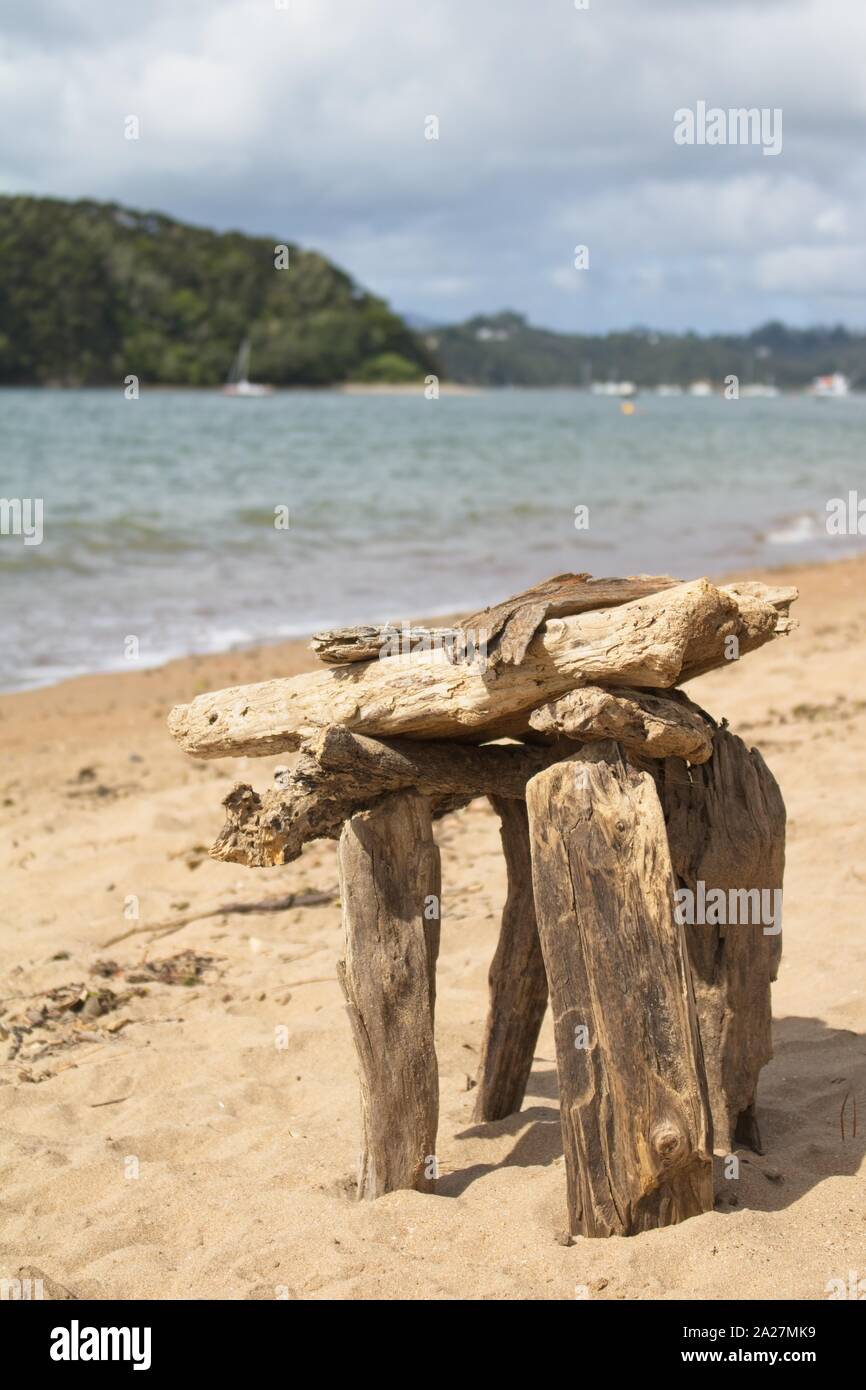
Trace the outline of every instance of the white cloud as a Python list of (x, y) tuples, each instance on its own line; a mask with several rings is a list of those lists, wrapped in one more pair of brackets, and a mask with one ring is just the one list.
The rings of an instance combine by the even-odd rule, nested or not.
[[(291, 0), (285, 11), (266, 0), (151, 0), (147, 5), (118, 6), (115, 0), (35, 0), (0, 8), (0, 186), (7, 191), (112, 198), (220, 227), (237, 227), (314, 244), (401, 307), (439, 314), (445, 300), (454, 316), (511, 305), (542, 321), (573, 327), (578, 296), (581, 327), (623, 326), (640, 319), (661, 326), (743, 327), (770, 313), (805, 317), (840, 316), (837, 283), (860, 263), (855, 229), (865, 224), (866, 196), (859, 164), (866, 114), (861, 57), (866, 41), (866, 9), (861, 0), (742, 0), (722, 5), (703, 0), (628, 0), (576, 12), (570, 0), (448, 0), (408, 5), (398, 0)], [(677, 147), (673, 140), (673, 112), (702, 98), (714, 105), (782, 107), (785, 149), (771, 162), (757, 149)], [(784, 270), (813, 245), (827, 249), (830, 269), (801, 279)], [(578, 240), (591, 246), (591, 268), (575, 288), (571, 249)], [(130, 113), (141, 118), (141, 140), (123, 140), (123, 119)], [(440, 120), (440, 140), (424, 140), (424, 119), (434, 113)]]
[(843, 247), (821, 248), (810, 245), (793, 245), (764, 253), (757, 258), (754, 268), (754, 283), (762, 290), (793, 295), (802, 294), (805, 288), (827, 298), (845, 299), (866, 296), (866, 247), (862, 244)]

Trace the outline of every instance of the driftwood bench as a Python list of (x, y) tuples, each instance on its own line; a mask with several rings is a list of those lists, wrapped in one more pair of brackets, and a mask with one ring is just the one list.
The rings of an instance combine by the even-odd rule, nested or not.
[(317, 673), (209, 694), (171, 712), (170, 728), (183, 747), (200, 758), (300, 751), (294, 767), (264, 793), (238, 785), (225, 801), (226, 823), (211, 853), (218, 859), (259, 867), (291, 862), (315, 838), (337, 838), (346, 953), (338, 968), (359, 1060), (362, 1135), (358, 1195), (369, 1199), (398, 1188), (435, 1189), (438, 1096), (434, 1022), (441, 888), (433, 821), (485, 795), (499, 818), (509, 886), (490, 978), (490, 1000), (474, 1102), (477, 1121), (494, 1121), (520, 1109), (548, 999), (553, 1011), (571, 1230), (589, 1236), (623, 1235), (684, 1220), (713, 1206), (712, 1154), (739, 1144), (761, 1147), (754, 1102), (760, 1070), (771, 1055), (770, 989), (782, 949), (778, 918), (752, 910), (779, 900), (784, 862), (785, 810), (777, 785), (762, 758), (678, 690), (679, 683), (743, 655), (789, 630), (794, 590), (751, 583), (723, 586), (658, 577), (603, 580), (563, 575), (446, 630), (361, 628), (319, 635), (313, 644), (325, 666)]

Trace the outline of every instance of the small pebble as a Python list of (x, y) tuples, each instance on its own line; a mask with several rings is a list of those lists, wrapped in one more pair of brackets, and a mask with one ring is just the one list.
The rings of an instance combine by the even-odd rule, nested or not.
[(560, 1230), (555, 1233), (555, 1239), (558, 1244), (565, 1247), (570, 1247), (574, 1245), (574, 1239), (569, 1231), (565, 1230)]

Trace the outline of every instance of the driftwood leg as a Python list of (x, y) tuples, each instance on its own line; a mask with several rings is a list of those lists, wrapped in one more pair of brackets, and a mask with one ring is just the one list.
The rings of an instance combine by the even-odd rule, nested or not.
[(438, 1073), (434, 1042), (435, 969), (440, 935), (440, 861), (432, 835), (429, 802), (412, 791), (400, 791), (383, 798), (370, 810), (354, 815), (345, 825), (338, 848), (346, 955), (337, 967), (354, 1035), (360, 1074), (362, 1144), (359, 1162), (358, 1199), (371, 1199), (397, 1189), (434, 1190), (435, 1146), (438, 1118)]
[(615, 744), (600, 744), (535, 776), (527, 787), (536, 911), (554, 1015), (571, 1230), (589, 1236), (626, 1235), (675, 1223), (712, 1208), (712, 1140), (709, 1107), (685, 942), (674, 915), (674, 883), (663, 815), (652, 777), (623, 762)]
[(489, 974), (490, 1003), (478, 1074), (478, 1087), (474, 1112), (476, 1121), (494, 1121), (520, 1110), (548, 997), (547, 980), (535, 917), (527, 811), (525, 801), (492, 796), (490, 800), (501, 821), (501, 836), (507, 871), (507, 893), (498, 945)]
[[(738, 1142), (762, 1151), (755, 1111), (755, 1097), (760, 1070), (772, 1056), (770, 984), (776, 978), (781, 951), (780, 906), (785, 850), (785, 809), (779, 788), (759, 753), (722, 728), (715, 732), (712, 760), (689, 770), (675, 760), (666, 761), (660, 783), (674, 869), (680, 885), (703, 897), (708, 922), (685, 925), (706, 1065), (716, 1147), (726, 1153)], [(722, 890), (723, 907), (714, 906), (713, 890)]]

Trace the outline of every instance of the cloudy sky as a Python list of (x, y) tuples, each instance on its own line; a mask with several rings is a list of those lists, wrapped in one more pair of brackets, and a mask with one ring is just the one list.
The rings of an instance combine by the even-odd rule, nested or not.
[[(592, 332), (641, 324), (670, 329), (746, 329), (769, 318), (866, 326), (866, 3), (862, 0), (593, 0), (582, 10), (571, 0), (134, 0), (0, 0), (0, 191), (111, 199), (222, 229), (237, 228), (319, 248), (399, 308), (445, 322), (509, 306), (552, 328)], [(676, 110), (707, 106), (782, 109), (783, 148), (776, 158), (751, 145), (677, 145), (673, 137)], [(574, 269), (574, 246), (589, 247), (589, 270)], [(123, 138), (129, 114), (141, 122), (138, 141)], [(439, 140), (424, 139), (429, 116), (439, 119)]]

